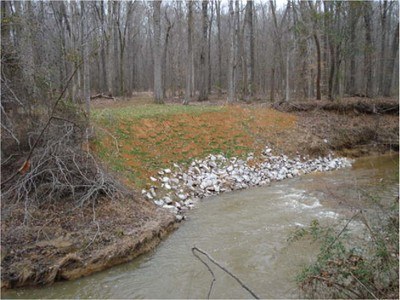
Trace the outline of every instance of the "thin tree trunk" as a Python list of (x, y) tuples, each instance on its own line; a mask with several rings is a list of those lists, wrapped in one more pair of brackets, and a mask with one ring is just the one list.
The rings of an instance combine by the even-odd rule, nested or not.
[(113, 4), (113, 33), (112, 31), (113, 39), (113, 53), (112, 57), (115, 59), (113, 67), (112, 66), (113, 72), (113, 95), (120, 95), (119, 78), (120, 72), (119, 74), (119, 69), (120, 65), (119, 58), (120, 58), (118, 48), (119, 43), (118, 42), (118, 20), (120, 16), (119, 15), (120, 12), (119, 7), (120, 3), (118, 1), (114, 1)]
[(319, 39), (316, 33), (313, 34), (315, 35), (313, 35), (316, 47), (317, 53), (317, 68), (316, 87), (316, 98), (317, 100), (321, 100), (321, 58), (321, 51), (320, 46)]
[(200, 56), (200, 63), (199, 67), (200, 71), (200, 79), (199, 94), (198, 101), (203, 101), (208, 99), (208, 81), (207, 77), (208, 73), (207, 66), (207, 55), (206, 51), (207, 43), (208, 19), (207, 13), (208, 7), (208, 1), (202, 1), (202, 32)]
[[(106, 57), (106, 47), (103, 45), (100, 52), (101, 60), (102, 71), (101, 78), (102, 78), (101, 83), (101, 88), (102, 92), (108, 91), (107, 78)], [(104, 40), (107, 35), (106, 30), (105, 20), (105, 16), (104, 1), (103, 0), (100, 2), (101, 20), (101, 25), (103, 33), (103, 43), (107, 43), (108, 42)]]
[(270, 95), (270, 99), (273, 103), (275, 100), (275, 65), (273, 65), (271, 69), (271, 80)]
[(317, 100), (321, 100), (321, 50), (320, 41), (317, 32), (318, 25), (318, 21), (315, 16), (317, 12), (312, 2), (313, 1), (308, 1), (309, 7), (310, 8), (313, 15), (312, 17), (313, 27), (313, 39), (316, 47), (317, 55), (317, 66), (316, 87), (316, 98)]
[(253, 18), (253, 0), (248, 0), (246, 4), (245, 25), (245, 36), (246, 44), (245, 48), (246, 56), (246, 70), (247, 76), (246, 97), (252, 97), (254, 93), (254, 41)]
[(89, 50), (89, 40), (87, 35), (88, 33), (88, 25), (89, 23), (88, 18), (89, 14), (87, 14), (85, 10), (86, 6), (85, 0), (80, 2), (81, 8), (81, 35), (83, 47), (83, 93), (86, 111), (87, 116), (90, 117), (90, 71)]
[(186, 75), (186, 79), (185, 98), (183, 104), (187, 105), (190, 102), (192, 94), (192, 84), (193, 66), (192, 39), (193, 17), (193, 4), (192, 0), (187, 2), (188, 11), (187, 24), (188, 22), (187, 31), (187, 41), (188, 45), (187, 48), (187, 58)]
[[(238, 92), (240, 87), (239, 83), (241, 78), (241, 60), (241, 54), (240, 47), (242, 44), (241, 40), (240, 23), (240, 15), (239, 0), (235, 0), (235, 9), (234, 13), (235, 19), (235, 42), (234, 46), (235, 50), (235, 59), (234, 78), (235, 94), (237, 95)], [(240, 92), (242, 92), (241, 90), (240, 88)]]
[(236, 95), (235, 86), (235, 40), (236, 22), (235, 13), (233, 7), (233, 0), (229, 0), (229, 25), (230, 37), (229, 54), (228, 77), (228, 102), (232, 103), (233, 102), (235, 101), (235, 93)]
[(216, 15), (217, 27), (217, 32), (218, 52), (218, 94), (221, 95), (222, 93), (222, 51), (221, 32), (221, 16), (220, 18), (221, 10), (221, 4), (220, 0), (216, 0), (216, 11), (217, 17)]
[(162, 62), (161, 39), (161, 1), (153, 1), (153, 11), (154, 33), (154, 91), (154, 97), (155, 103), (160, 104), (164, 103), (163, 97), (162, 74)]
[(287, 103), (290, 99), (290, 94), (289, 77), (289, 69), (290, 59), (289, 48), (286, 52), (286, 67), (285, 90), (285, 100)]
[(349, 2), (350, 8), (350, 61), (350, 73), (348, 85), (348, 89), (347, 89), (350, 96), (354, 96), (357, 92), (356, 81), (356, 62), (355, 57), (357, 49), (356, 48), (356, 27), (358, 19), (357, 12), (357, 3), (355, 2)]
[(385, 76), (384, 71), (385, 71), (386, 45), (386, 33), (387, 29), (386, 28), (387, 23), (386, 21), (387, 17), (388, 1), (383, 0), (383, 6), (381, 16), (381, 46), (380, 61), (379, 82), (379, 94), (383, 94)]
[(394, 34), (393, 36), (393, 40), (391, 50), (391, 55), (389, 60), (388, 58), (387, 66), (385, 74), (389, 77), (385, 78), (384, 92), (383, 95), (387, 97), (391, 96), (392, 80), (393, 76), (394, 78), (395, 63), (399, 45), (399, 23), (397, 23), (396, 29)]
[(209, 23), (208, 30), (208, 52), (207, 56), (208, 68), (208, 94), (212, 93), (211, 92), (212, 86), (212, 69), (211, 50), (211, 45), (212, 27), (214, 15), (214, 5), (212, 0), (210, 3), (211, 7)]
[(374, 91), (373, 68), (373, 51), (374, 53), (373, 47), (374, 47), (372, 39), (372, 8), (370, 2), (364, 2), (364, 11), (365, 33), (365, 43), (366, 41), (365, 50), (364, 62), (366, 81), (366, 96), (370, 98), (374, 98)]
[[(282, 39), (280, 31), (280, 27), (278, 25), (276, 14), (276, 10), (275, 5), (273, 0), (270, 0), (271, 13), (272, 13), (274, 28), (274, 57), (275, 59), (278, 54), (279, 68), (281, 80), (279, 82), (280, 86), (278, 86), (278, 90), (280, 88), (281, 93), (283, 91), (283, 87), (285, 84), (285, 76), (284, 78), (285, 70), (285, 65), (284, 61), (282, 44), (281, 39)], [(282, 20), (281, 24), (285, 21), (288, 9), (287, 10), (288, 6), (287, 7), (282, 18)]]
[(168, 47), (170, 35), (170, 31), (172, 27), (172, 25), (168, 17), (167, 12), (166, 10), (165, 12), (165, 18), (167, 25), (165, 36), (163, 51), (162, 62), (162, 78), (163, 94), (163, 98), (166, 98), (166, 77), (167, 61)]

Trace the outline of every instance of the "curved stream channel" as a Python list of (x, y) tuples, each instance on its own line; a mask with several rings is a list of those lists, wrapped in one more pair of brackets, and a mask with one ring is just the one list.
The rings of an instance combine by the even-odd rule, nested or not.
[[(354, 213), (355, 207), (372, 208), (368, 202), (359, 203), (359, 188), (374, 193), (378, 192), (388, 202), (393, 201), (398, 194), (398, 181), (393, 175), (398, 168), (398, 154), (363, 158), (356, 161), (351, 168), (324, 173), (311, 174), (288, 180), (273, 183), (269, 186), (229, 193), (203, 200), (196, 208), (189, 213), (188, 220), (175, 232), (152, 252), (134, 261), (85, 278), (69, 282), (60, 282), (46, 288), (22, 289), (3, 293), (3, 297), (12, 298), (206, 298), (211, 280), (210, 274), (202, 263), (193, 256), (191, 249), (194, 245), (206, 251), (217, 261), (235, 274), (261, 298), (299, 298), (294, 279), (298, 271), (313, 260), (319, 246), (304, 240), (289, 244), (286, 239), (296, 227), (309, 225), (313, 219), (317, 219), (323, 225), (333, 225), (346, 222)], [(234, 280), (217, 268), (213, 267), (216, 278), (211, 298), (250, 298), (251, 296)], [(350, 224), (355, 229), (362, 224), (355, 221)]]

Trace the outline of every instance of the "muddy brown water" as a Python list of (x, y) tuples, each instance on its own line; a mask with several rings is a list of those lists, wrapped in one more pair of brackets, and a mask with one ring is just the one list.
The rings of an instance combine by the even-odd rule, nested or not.
[[(211, 280), (210, 274), (202, 263), (192, 255), (191, 249), (194, 245), (206, 251), (216, 260), (236, 275), (261, 298), (299, 298), (295, 280), (296, 274), (307, 264), (313, 261), (318, 250), (318, 245), (306, 240), (288, 244), (287, 238), (296, 227), (305, 226), (315, 219), (324, 225), (333, 226), (346, 221), (357, 208), (372, 208), (372, 204), (359, 198), (360, 192), (377, 193), (389, 203), (395, 199), (398, 194), (398, 182), (394, 174), (398, 169), (398, 153), (391, 155), (361, 158), (354, 162), (353, 167), (326, 173), (311, 174), (292, 179), (274, 183), (269, 186), (225, 194), (207, 199), (199, 203), (197, 207), (189, 213), (189, 220), (153, 251), (133, 261), (87, 277), (68, 282), (59, 282), (49, 287), (22, 289), (4, 292), (1, 298), (206, 298)], [(217, 268), (213, 267), (216, 278), (211, 298), (250, 298), (251, 296), (234, 280)], [(355, 220), (352, 225), (353, 230), (362, 225)]]

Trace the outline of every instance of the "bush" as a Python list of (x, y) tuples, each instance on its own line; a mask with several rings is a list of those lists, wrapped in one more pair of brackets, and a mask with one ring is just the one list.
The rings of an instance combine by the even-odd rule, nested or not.
[[(399, 228), (398, 199), (395, 199), (394, 204), (384, 210), (381, 205), (378, 214), (370, 215), (361, 210), (352, 217), (340, 231), (321, 226), (317, 221), (313, 221), (308, 228), (299, 229), (292, 234), (290, 240), (297, 240), (307, 236), (320, 243), (320, 251), (315, 263), (303, 269), (297, 277), (297, 281), (304, 297), (317, 298), (397, 298), (399, 291), (399, 267), (398, 263), (399, 247)], [(365, 240), (361, 243), (356, 243), (347, 226), (356, 219), (360, 222), (367, 233), (369, 240)]]

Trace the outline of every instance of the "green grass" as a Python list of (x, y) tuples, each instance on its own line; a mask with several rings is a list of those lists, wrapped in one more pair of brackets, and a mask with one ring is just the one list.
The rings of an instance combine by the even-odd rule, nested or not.
[(117, 120), (127, 120), (147, 118), (155, 118), (155, 117), (164, 119), (171, 115), (182, 114), (193, 114), (197, 115), (202, 113), (209, 112), (220, 111), (224, 109), (222, 106), (217, 106), (179, 105), (168, 105), (146, 104), (141, 105), (134, 105), (126, 107), (121, 107), (97, 109), (93, 110), (92, 116), (95, 121), (108, 121), (111, 123)]

